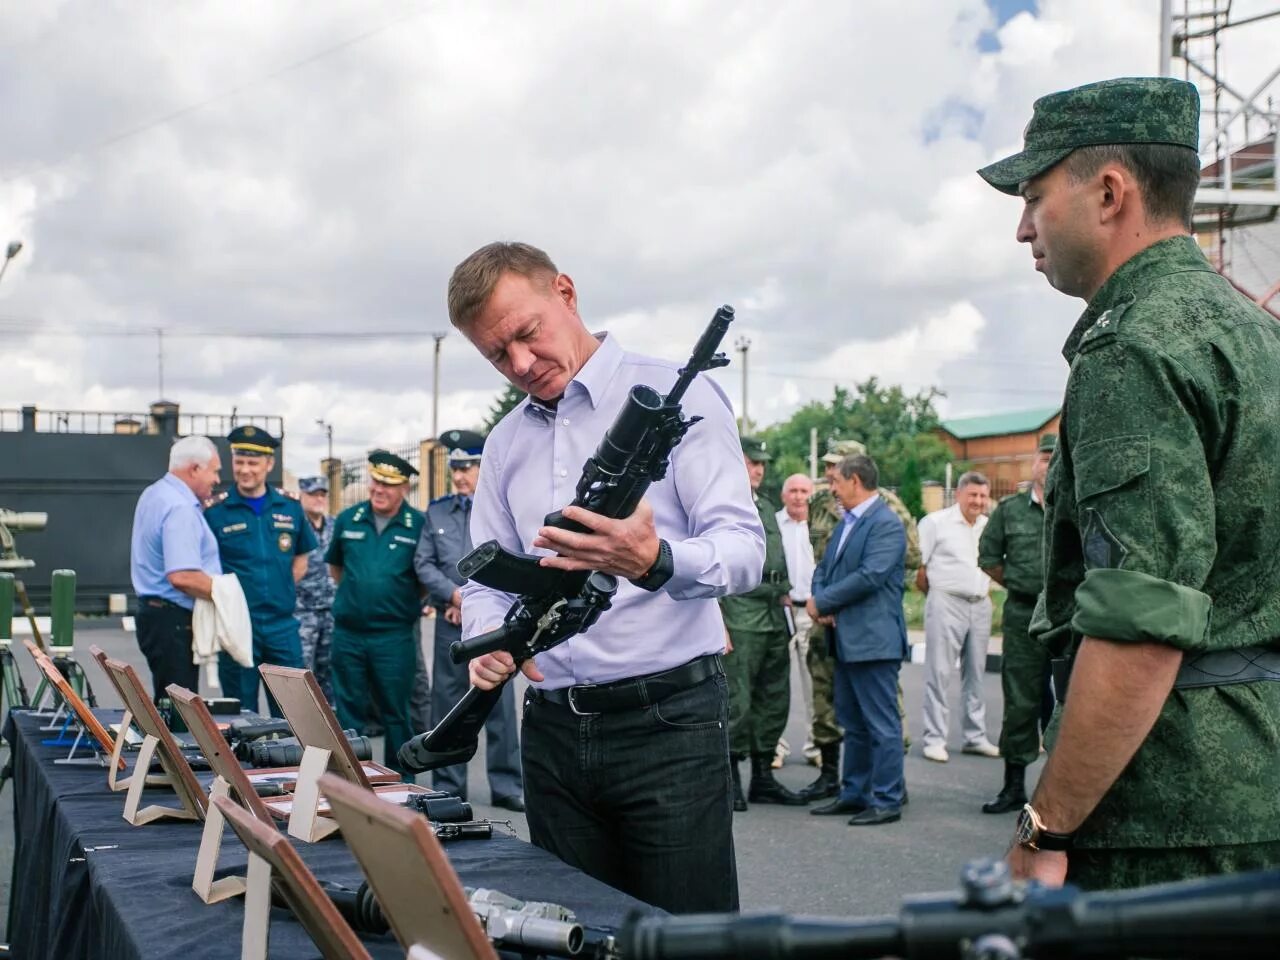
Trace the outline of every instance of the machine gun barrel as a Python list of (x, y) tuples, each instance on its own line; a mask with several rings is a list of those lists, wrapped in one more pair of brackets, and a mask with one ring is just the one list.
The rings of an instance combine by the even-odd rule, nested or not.
[(993, 902), (968, 895), (936, 895), (907, 898), (897, 918), (850, 920), (780, 916), (702, 915), (637, 919), (629, 922), (618, 935), (619, 953), (625, 960), (717, 960), (731, 958), (754, 960), (828, 960), (894, 956), (910, 960), (948, 960), (1046, 958), (1258, 958), (1275, 956), (1280, 920), (1280, 870), (1194, 880), (1123, 891), (1084, 893), (1073, 887), (1049, 889), (1030, 884), (1025, 889), (1009, 884), (1001, 898)]

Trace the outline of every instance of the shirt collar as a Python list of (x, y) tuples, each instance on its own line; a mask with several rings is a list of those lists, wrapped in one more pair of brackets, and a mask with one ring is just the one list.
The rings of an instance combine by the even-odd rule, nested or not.
[(181, 479), (171, 472), (166, 472), (162, 479), (192, 502), (199, 505), (200, 501), (193, 491)]
[(880, 499), (878, 494), (872, 494), (869, 498), (865, 500), (857, 506), (846, 512), (846, 517), (852, 516), (855, 520), (861, 518), (870, 509), (874, 506), (876, 502)]
[(1158, 280), (1172, 274), (1193, 271), (1214, 272), (1194, 238), (1182, 235), (1162, 240), (1137, 253), (1113, 272), (1094, 296), (1072, 330), (1063, 347), (1063, 356), (1070, 364), (1078, 353), (1085, 333), (1096, 324), (1106, 312), (1128, 302), (1132, 302)]
[[(565, 388), (564, 397), (570, 398), (579, 392), (584, 392), (593, 409), (597, 407), (613, 379), (623, 359), (623, 350), (617, 339), (604, 332), (593, 334), (600, 345)], [(531, 395), (525, 413), (545, 422), (555, 417), (557, 411)]]

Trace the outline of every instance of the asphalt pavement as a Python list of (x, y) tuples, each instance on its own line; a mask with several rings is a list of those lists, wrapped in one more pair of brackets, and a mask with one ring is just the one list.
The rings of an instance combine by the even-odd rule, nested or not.
[[(901, 674), (911, 732), (917, 737), (905, 762), (910, 801), (900, 822), (876, 827), (849, 827), (844, 817), (814, 817), (804, 808), (752, 804), (748, 812), (736, 815), (734, 829), (742, 910), (837, 916), (868, 916), (895, 913), (904, 894), (954, 890), (961, 866), (971, 858), (1002, 854), (1013, 829), (1013, 815), (984, 816), (979, 807), (1001, 786), (1002, 762), (959, 753), (959, 674), (953, 679), (951, 761), (943, 765), (923, 759), (918, 741), (922, 707), (924, 667), (905, 663)], [(77, 658), (86, 668), (101, 707), (120, 707), (116, 694), (87, 656), (91, 642), (135, 666), (147, 687), (151, 679), (132, 633), (123, 629), (118, 619), (77, 623)], [(777, 775), (786, 786), (799, 790), (818, 774), (801, 756), (806, 724), (794, 675), (790, 716), (785, 736), (794, 751)], [(510, 821), (517, 834), (528, 839), (525, 817), (489, 806), (481, 747), (469, 768), (470, 794), (477, 816)], [(13, 803), (4, 801), (0, 805), (0, 908), (6, 916), (13, 849)], [(1000, 728), (1001, 694), (998, 674), (986, 675), (987, 728), (994, 743)], [(15, 643), (15, 658), (33, 692), (36, 671), (20, 641)], [(1039, 763), (1029, 771), (1029, 788), (1040, 771)]]

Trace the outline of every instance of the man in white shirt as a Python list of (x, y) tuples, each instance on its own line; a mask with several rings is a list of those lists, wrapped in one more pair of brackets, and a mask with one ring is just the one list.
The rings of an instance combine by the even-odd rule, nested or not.
[[(782, 487), (783, 509), (777, 511), (776, 516), (782, 538), (787, 571), (792, 588), (789, 594), (790, 628), (789, 648), (794, 670), (799, 679), (806, 712), (806, 740), (803, 751), (806, 758), (815, 759), (819, 753), (812, 740), (812, 725), (814, 717), (812, 682), (807, 665), (809, 634), (812, 622), (805, 608), (810, 595), (815, 562), (808, 526), (809, 501), (814, 491), (814, 484), (806, 475), (797, 473), (788, 477)], [(780, 739), (779, 760), (784, 753)]]
[(960, 659), (964, 713), (964, 753), (997, 758), (1000, 752), (989, 740), (985, 725), (985, 701), (982, 685), (991, 631), (992, 605), (989, 595), (990, 579), (978, 566), (978, 543), (987, 519), (985, 513), (989, 503), (989, 482), (983, 474), (971, 470), (959, 478), (954, 506), (927, 515), (919, 524), (921, 564), (917, 574), (917, 585), (925, 594), (926, 674), (923, 749), (924, 758), (941, 763), (950, 759), (945, 745), (949, 728), (948, 687), (954, 662)]

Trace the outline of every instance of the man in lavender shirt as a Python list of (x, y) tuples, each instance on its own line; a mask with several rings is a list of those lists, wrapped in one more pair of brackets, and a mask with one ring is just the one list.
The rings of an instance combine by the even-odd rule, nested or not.
[[(495, 539), (507, 549), (544, 555), (543, 565), (570, 570), (595, 569), (615, 575), (621, 582), (613, 604), (588, 631), (540, 655), (521, 668), (532, 683), (524, 701), (522, 754), (529, 828), (533, 842), (618, 889), (673, 912), (724, 911), (738, 907), (727, 734), (727, 687), (720, 659), (725, 635), (716, 597), (750, 590), (760, 581), (764, 557), (763, 530), (753, 504), (730, 405), (722, 391), (706, 377), (697, 378), (684, 398), (685, 414), (704, 417), (675, 449), (667, 477), (652, 486), (632, 517), (615, 521), (571, 506), (565, 515), (591, 529), (585, 535), (542, 526), (544, 515), (571, 503), (581, 471), (636, 383), (666, 392), (677, 378), (677, 364), (625, 352), (614, 336), (590, 334), (579, 315), (574, 283), (539, 249), (520, 243), (493, 243), (475, 252), (454, 270), (448, 293), (450, 320), (513, 385), (531, 394), (496, 426), (487, 440), (470, 523), (473, 544)], [(513, 598), (469, 581), (462, 589), (463, 636), (469, 637), (499, 626)], [(515, 671), (511, 656), (498, 652), (470, 662), (471, 682), (489, 689)]]

